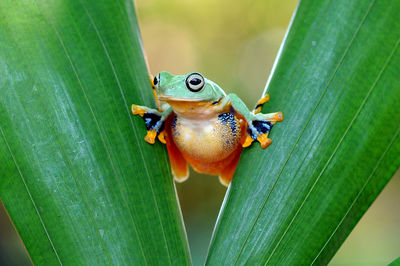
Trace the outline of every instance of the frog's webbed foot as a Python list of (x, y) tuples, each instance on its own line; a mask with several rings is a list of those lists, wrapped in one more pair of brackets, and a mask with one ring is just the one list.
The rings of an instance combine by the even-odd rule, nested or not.
[(282, 112), (278, 112), (274, 113), (265, 114), (259, 113), (255, 115), (255, 119), (253, 119), (248, 123), (247, 132), (247, 136), (245, 142), (241, 145), (244, 147), (250, 146), (253, 141), (256, 140), (260, 143), (261, 147), (264, 148), (268, 147), (272, 142), (268, 136), (273, 125), (277, 122), (283, 121), (283, 116)]
[(165, 144), (164, 129), (164, 122), (165, 118), (163, 117), (161, 113), (156, 110), (142, 106), (135, 105), (133, 104), (131, 108), (133, 114), (136, 115), (140, 115), (143, 119), (145, 122), (147, 133), (145, 137), (145, 141), (151, 144), (155, 144), (155, 138), (158, 136), (159, 141)]

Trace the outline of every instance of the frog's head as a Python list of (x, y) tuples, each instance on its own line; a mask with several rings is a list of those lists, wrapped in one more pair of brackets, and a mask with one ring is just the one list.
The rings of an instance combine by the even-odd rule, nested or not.
[(194, 72), (184, 75), (173, 75), (164, 71), (156, 75), (153, 82), (154, 86), (157, 91), (158, 96), (160, 100), (170, 102), (172, 101), (177, 102), (208, 102), (217, 101), (225, 95), (222, 89), (215, 83), (203, 77), (200, 73)]

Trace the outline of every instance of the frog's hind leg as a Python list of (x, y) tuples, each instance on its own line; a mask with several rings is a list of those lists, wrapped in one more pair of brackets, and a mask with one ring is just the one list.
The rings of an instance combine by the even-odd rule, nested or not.
[(189, 171), (187, 163), (185, 159), (180, 151), (177, 147), (172, 137), (172, 126), (176, 115), (172, 114), (165, 120), (165, 137), (168, 154), (171, 167), (172, 174), (176, 182), (182, 182), (186, 180), (189, 176)]
[(255, 139), (259, 142), (262, 148), (267, 148), (272, 142), (268, 136), (273, 125), (277, 122), (283, 121), (283, 116), (282, 112), (277, 112), (275, 113), (261, 114), (257, 114), (257, 119), (252, 121), (249, 124), (247, 130), (247, 137), (243, 147), (248, 147)]
[(147, 131), (147, 135), (144, 137), (145, 141), (151, 144), (154, 144), (155, 140), (158, 134), (158, 136), (159, 140), (163, 143), (165, 143), (164, 135), (163, 130), (164, 132), (164, 120), (162, 119), (162, 115), (156, 110), (143, 106), (139, 106), (133, 104), (131, 108), (133, 114), (136, 115), (140, 115), (143, 119), (145, 122), (146, 127)]
[(237, 165), (241, 154), (242, 148), (240, 145), (237, 150), (233, 153), (234, 155), (234, 157), (230, 163), (221, 171), (219, 175), (219, 179), (220, 183), (227, 187), (230, 183), (231, 181)]

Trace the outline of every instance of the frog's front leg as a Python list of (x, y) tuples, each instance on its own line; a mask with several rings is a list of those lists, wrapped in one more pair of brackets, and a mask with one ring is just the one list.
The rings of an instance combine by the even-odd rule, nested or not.
[(272, 127), (275, 123), (283, 120), (283, 116), (282, 112), (271, 113), (267, 114), (259, 113), (263, 104), (269, 100), (269, 94), (260, 99), (255, 108), (251, 113), (243, 102), (237, 95), (233, 94), (229, 94), (228, 96), (231, 103), (236, 112), (240, 113), (245, 118), (248, 125), (247, 128), (247, 136), (245, 141), (241, 146), (245, 147), (249, 146), (255, 139), (259, 142), (262, 148), (266, 148), (270, 145), (272, 141), (268, 137), (270, 131)]
[(151, 144), (154, 144), (156, 136), (158, 136), (159, 141), (165, 144), (164, 129), (164, 124), (165, 120), (172, 111), (171, 107), (162, 113), (157, 110), (149, 108), (144, 106), (140, 106), (133, 104), (131, 108), (133, 114), (141, 116), (145, 122), (146, 127), (147, 131), (147, 135), (144, 137), (145, 141)]

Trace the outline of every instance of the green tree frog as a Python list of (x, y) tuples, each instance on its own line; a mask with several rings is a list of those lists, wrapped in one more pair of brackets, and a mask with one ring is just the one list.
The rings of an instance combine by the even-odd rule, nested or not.
[(271, 139), (267, 137), (274, 123), (284, 120), (282, 112), (264, 114), (260, 113), (262, 106), (270, 99), (268, 94), (260, 99), (253, 111), (249, 110), (240, 98), (234, 94), (227, 94), (214, 82), (205, 78), (200, 73), (194, 72), (184, 75), (173, 75), (164, 71), (156, 75), (152, 81), (153, 90), (158, 110), (132, 104), (132, 114), (141, 116), (144, 120), (147, 128), (146, 142), (154, 144), (156, 136), (162, 143), (166, 144), (173, 176), (177, 182), (182, 182), (189, 177), (188, 163), (198, 172), (214, 175), (218, 175), (221, 183), (226, 186), (230, 183), (240, 156), (243, 147), (247, 147), (254, 141), (258, 141), (263, 149), (271, 145)]

